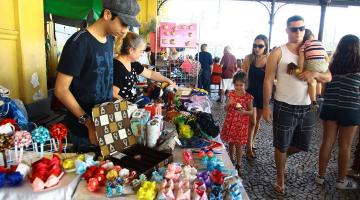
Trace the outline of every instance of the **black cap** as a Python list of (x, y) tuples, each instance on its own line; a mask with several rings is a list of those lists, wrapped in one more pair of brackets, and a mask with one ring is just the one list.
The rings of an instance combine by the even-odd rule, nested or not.
[(139, 27), (140, 25), (136, 18), (137, 15), (140, 11), (140, 7), (138, 4), (137, 0), (103, 0), (103, 7), (104, 9), (108, 9), (113, 13), (120, 17), (123, 22), (130, 26), (135, 27)]

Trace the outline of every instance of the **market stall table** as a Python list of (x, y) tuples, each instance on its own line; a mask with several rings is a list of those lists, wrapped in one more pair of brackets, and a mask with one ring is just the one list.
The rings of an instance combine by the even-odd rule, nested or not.
[[(14, 187), (6, 187), (0, 188), (0, 199), (9, 200), (42, 200), (71, 200), (73, 195), (80, 180), (81, 176), (74, 173), (65, 173), (58, 184), (50, 188), (47, 188), (42, 191), (37, 192), (33, 191), (32, 185), (28, 179), (24, 180), (24, 181), (20, 186)], [(25, 151), (24, 156), (25, 160), (36, 162), (39, 158), (40, 160), (39, 153), (31, 151)], [(53, 156), (53, 153), (45, 152), (44, 156), (49, 158)], [(74, 156), (73, 152), (68, 154), (63, 154), (61, 155)], [(11, 151), (12, 156), (14, 159), (14, 153), (15, 152)], [(0, 156), (0, 160), (2, 160), (2, 156)], [(4, 165), (1, 161), (0, 165)]]
[[(94, 192), (89, 192), (87, 189), (87, 185), (86, 183), (83, 179), (79, 184), (74, 194), (73, 199), (75, 200), (79, 200), (100, 199), (108, 199), (105, 194), (105, 187), (102, 187), (100, 191)], [(223, 161), (224, 165), (224, 167), (228, 169), (235, 170), (235, 169), (226, 150), (224, 149), (220, 150), (221, 154), (216, 155), (218, 159)], [(174, 153), (174, 162), (177, 162), (182, 163), (182, 155), (183, 149), (176, 147), (173, 153)], [(123, 196), (115, 198), (110, 198), (113, 199), (137, 199), (136, 194), (132, 195)], [(241, 193), (242, 195), (242, 199), (246, 200), (250, 199), (249, 198), (244, 188), (242, 187)]]

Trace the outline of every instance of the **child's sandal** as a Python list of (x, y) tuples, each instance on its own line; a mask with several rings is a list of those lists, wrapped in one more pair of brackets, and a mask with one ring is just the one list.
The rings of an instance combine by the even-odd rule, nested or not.
[(277, 184), (274, 185), (274, 190), (277, 194), (281, 194), (284, 195), (285, 193), (285, 187), (286, 186), (282, 187)]

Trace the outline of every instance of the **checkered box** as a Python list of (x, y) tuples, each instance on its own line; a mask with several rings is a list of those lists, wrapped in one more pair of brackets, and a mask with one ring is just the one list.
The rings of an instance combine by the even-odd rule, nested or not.
[(138, 140), (132, 132), (131, 128), (130, 117), (127, 110), (128, 106), (126, 101), (118, 101), (114, 102), (109, 102), (95, 106), (92, 110), (93, 121), (94, 121), (96, 131), (96, 135), (100, 146), (101, 152), (104, 157), (111, 155), (117, 152), (121, 152), (125, 148), (136, 143), (137, 139)]

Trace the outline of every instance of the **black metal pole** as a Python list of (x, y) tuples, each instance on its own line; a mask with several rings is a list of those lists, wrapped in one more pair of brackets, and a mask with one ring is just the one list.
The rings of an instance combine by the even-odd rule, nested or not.
[(325, 20), (326, 9), (327, 7), (331, 2), (331, 0), (319, 0), (320, 5), (321, 7), (321, 11), (320, 24), (318, 36), (318, 40), (322, 41), (323, 39), (324, 26)]
[(271, 5), (271, 12), (269, 14), (269, 29), (268, 44), (270, 50), (271, 46), (271, 42), (272, 34), (272, 30), (274, 22), (274, 18), (275, 14), (274, 12), (275, 8), (275, 0), (272, 0)]

